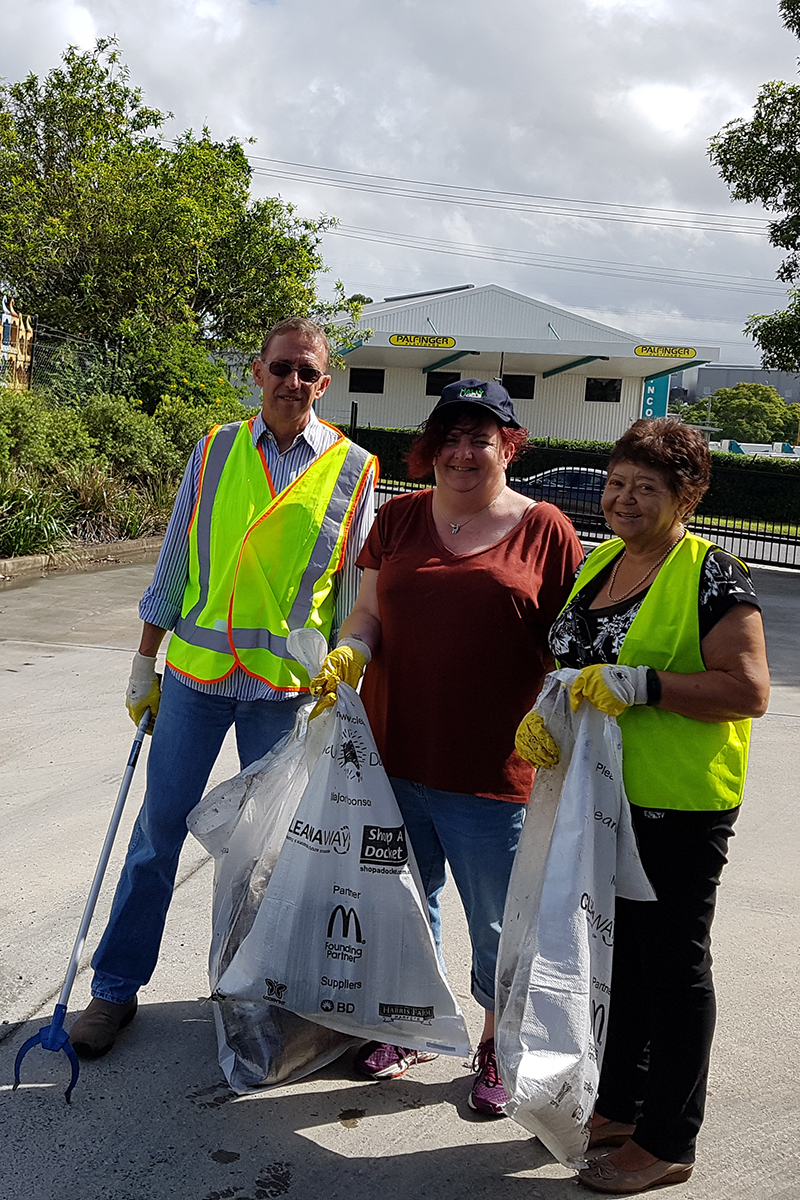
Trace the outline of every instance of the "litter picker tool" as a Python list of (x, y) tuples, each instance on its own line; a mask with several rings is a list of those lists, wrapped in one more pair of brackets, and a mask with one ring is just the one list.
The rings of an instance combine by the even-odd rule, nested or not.
[(35, 1046), (40, 1045), (45, 1049), (56, 1052), (63, 1050), (71, 1063), (71, 1080), (65, 1092), (65, 1099), (68, 1104), (79, 1075), (79, 1060), (63, 1028), (68, 1002), (100, 890), (142, 745), (150, 720), (150, 711), (148, 707), (139, 723), (117, 797), (69, 962), (60, 995), (50, 1024), (41, 1028), (22, 1045), (15, 1059), (13, 1091), (20, 1085), (20, 1069), (23, 1058)]

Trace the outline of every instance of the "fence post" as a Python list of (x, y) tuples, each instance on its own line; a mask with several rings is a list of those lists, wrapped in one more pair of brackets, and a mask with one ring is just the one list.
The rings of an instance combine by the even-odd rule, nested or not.
[(38, 314), (33, 317), (33, 326), (31, 342), (28, 375), (28, 390), (32, 389), (34, 382), (34, 370), (35, 358), (37, 350), (39, 323)]
[(358, 409), (358, 403), (354, 400), (351, 404), (349, 435), (351, 441), (356, 441)]

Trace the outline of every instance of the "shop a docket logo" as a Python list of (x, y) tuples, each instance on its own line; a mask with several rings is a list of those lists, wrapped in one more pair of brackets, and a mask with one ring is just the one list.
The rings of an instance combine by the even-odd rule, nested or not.
[(365, 864), (377, 863), (401, 866), (408, 862), (408, 847), (405, 826), (393, 827), (382, 827), (365, 825), (363, 829), (360, 857), (360, 863)]

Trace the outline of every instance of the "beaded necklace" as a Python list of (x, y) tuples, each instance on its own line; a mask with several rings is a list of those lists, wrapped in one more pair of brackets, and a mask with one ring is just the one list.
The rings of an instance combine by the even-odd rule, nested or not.
[(664, 563), (671, 552), (685, 536), (686, 530), (682, 529), (680, 535), (668, 548), (664, 554), (632, 588), (616, 598), (612, 596), (612, 589), (615, 583), (618, 570), (626, 556), (626, 549), (615, 564), (608, 585), (607, 594), (612, 603), (618, 603), (635, 594), (652, 574)]

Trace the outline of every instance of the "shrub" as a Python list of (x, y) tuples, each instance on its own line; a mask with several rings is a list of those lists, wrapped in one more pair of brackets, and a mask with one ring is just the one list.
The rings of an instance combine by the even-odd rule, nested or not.
[(189, 326), (174, 326), (153, 336), (152, 330), (134, 332), (123, 356), (129, 376), (131, 393), (140, 398), (145, 411), (152, 414), (166, 395), (199, 407), (219, 401), (224, 403), (240, 401), (250, 395), (248, 388), (229, 382), (227, 365), (221, 360), (211, 361), (207, 346), (197, 340), (196, 330)]
[(90, 398), (80, 411), (86, 428), (95, 446), (99, 457), (126, 478), (142, 481), (149, 477), (162, 475), (173, 476), (179, 473), (184, 465), (180, 460), (180, 456), (160, 425), (153, 421), (143, 410), (139, 402), (131, 397), (98, 395)]
[(250, 420), (255, 409), (241, 405), (236, 395), (218, 399), (210, 403), (199, 405), (184, 402), (178, 396), (165, 396), (155, 410), (152, 420), (154, 425), (162, 431), (166, 439), (174, 447), (183, 468), (196, 442), (215, 425), (235, 421)]
[(23, 475), (9, 474), (0, 479), (0, 557), (11, 557), (35, 554), (50, 551), (68, 536), (68, 525), (64, 516), (62, 499), (56, 491), (42, 485), (41, 480)]
[(49, 469), (61, 462), (89, 462), (94, 454), (93, 442), (79, 411), (71, 407), (54, 404), (43, 394), (0, 387), (0, 470), (12, 468), (31, 469)]
[(169, 519), (177, 485), (159, 481), (143, 485), (123, 479), (101, 464), (63, 468), (53, 478), (53, 485), (61, 494), (71, 536), (90, 543), (149, 536), (163, 532)]

